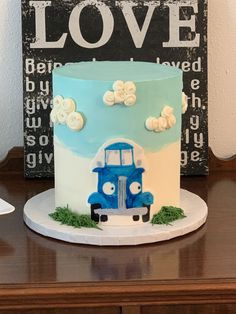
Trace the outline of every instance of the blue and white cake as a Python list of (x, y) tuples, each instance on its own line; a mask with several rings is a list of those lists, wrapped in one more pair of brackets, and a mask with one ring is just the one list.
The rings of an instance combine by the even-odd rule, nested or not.
[(179, 69), (146, 62), (96, 61), (98, 62), (82, 62), (64, 66), (53, 71), (53, 108), (51, 114), (51, 119), (54, 124), (55, 189), (55, 201), (57, 207), (69, 206), (73, 211), (83, 214), (88, 214), (97, 222), (113, 225), (128, 225), (148, 222), (154, 214), (158, 212), (162, 206), (179, 206), (180, 184), (180, 150), (182, 105), (186, 106), (186, 98), (182, 93), (182, 73)]

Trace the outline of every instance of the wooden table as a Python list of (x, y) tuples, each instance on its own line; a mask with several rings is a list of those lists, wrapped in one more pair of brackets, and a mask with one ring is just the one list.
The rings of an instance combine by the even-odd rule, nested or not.
[(188, 235), (166, 242), (134, 247), (98, 247), (70, 244), (41, 236), (28, 229), (23, 223), (22, 214), (24, 203), (32, 196), (53, 186), (53, 180), (24, 180), (22, 173), (10, 173), (0, 174), (0, 196), (14, 205), (17, 209), (13, 214), (0, 217), (0, 313), (25, 313), (29, 314), (42, 313), (112, 314), (117, 313), (129, 314), (140, 313), (144, 314), (161, 313), (236, 313), (236, 171), (212, 172), (209, 177), (190, 177), (182, 178), (182, 187), (194, 192), (202, 197), (209, 205), (209, 216), (207, 222), (201, 229)]

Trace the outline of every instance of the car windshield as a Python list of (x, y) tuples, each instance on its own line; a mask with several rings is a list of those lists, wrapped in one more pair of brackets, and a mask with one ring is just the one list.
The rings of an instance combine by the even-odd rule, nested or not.
[(106, 153), (106, 164), (109, 165), (120, 165), (120, 151), (118, 150), (107, 150)]
[(122, 165), (127, 165), (125, 166), (132, 165), (133, 162), (132, 157), (132, 150), (130, 149), (125, 149), (127, 150), (122, 150), (122, 157), (121, 155), (122, 161)]

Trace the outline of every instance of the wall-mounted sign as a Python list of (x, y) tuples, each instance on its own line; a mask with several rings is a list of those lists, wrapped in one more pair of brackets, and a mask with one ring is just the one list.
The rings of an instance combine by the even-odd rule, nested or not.
[(72, 62), (98, 60), (127, 60), (156, 62), (171, 65), (181, 68), (184, 73), (184, 91), (188, 96), (189, 109), (183, 117), (182, 148), (181, 156), (182, 174), (206, 174), (208, 169), (207, 88), (207, 0), (171, 0), (149, 1), (135, 0), (131, 1), (95, 0), (22, 0), (23, 54), (24, 98), (25, 177), (53, 177), (53, 143), (52, 130), (49, 119), (52, 101), (51, 96), (52, 91), (51, 76), (53, 68)]

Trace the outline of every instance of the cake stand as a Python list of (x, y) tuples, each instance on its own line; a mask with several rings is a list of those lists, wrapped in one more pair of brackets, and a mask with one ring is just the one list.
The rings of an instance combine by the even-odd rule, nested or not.
[(49, 217), (49, 213), (51, 213), (55, 210), (54, 195), (54, 189), (50, 189), (35, 196), (27, 201), (24, 207), (24, 221), (29, 228), (45, 236), (73, 243), (93, 245), (108, 246), (138, 245), (148, 243), (152, 243), (171, 239), (177, 237), (182, 236), (195, 230), (205, 223), (207, 217), (208, 209), (206, 203), (198, 196), (186, 190), (181, 189), (180, 206), (184, 211), (186, 217), (175, 221), (168, 225), (153, 225), (149, 222), (140, 225), (124, 226), (106, 226), (105, 224), (101, 226), (102, 230), (91, 228), (76, 228), (69, 226), (63, 225)]

